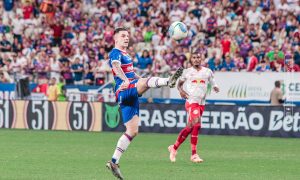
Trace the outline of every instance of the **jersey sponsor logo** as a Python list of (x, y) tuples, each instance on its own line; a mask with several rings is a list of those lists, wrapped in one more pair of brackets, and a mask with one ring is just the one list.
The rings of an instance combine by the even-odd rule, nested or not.
[(199, 111), (197, 110), (193, 110), (193, 114), (195, 114), (195, 115), (199, 113)]
[(205, 80), (201, 79), (195, 79), (191, 81), (192, 83), (199, 84), (205, 84), (207, 82)]
[(122, 65), (121, 66), (122, 69), (124, 73), (133, 72), (133, 65), (131, 62), (130, 64)]

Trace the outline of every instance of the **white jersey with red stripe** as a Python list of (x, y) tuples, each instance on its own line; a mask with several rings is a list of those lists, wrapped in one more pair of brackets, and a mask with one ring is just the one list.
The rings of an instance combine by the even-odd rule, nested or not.
[(185, 91), (186, 91), (189, 96), (187, 100), (188, 104), (197, 103), (201, 105), (205, 105), (205, 101), (208, 89), (208, 85), (211, 84), (212, 88), (217, 86), (215, 82), (213, 73), (209, 68), (203, 67), (202, 66), (200, 70), (195, 69), (194, 67), (190, 67), (190, 68), (184, 70), (180, 80), (185, 81), (184, 86)]

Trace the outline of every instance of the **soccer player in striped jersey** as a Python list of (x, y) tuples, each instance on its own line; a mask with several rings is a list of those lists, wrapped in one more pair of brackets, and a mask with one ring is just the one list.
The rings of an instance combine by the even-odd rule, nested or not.
[[(201, 117), (204, 110), (206, 95), (207, 97), (208, 84), (211, 84), (215, 92), (219, 92), (219, 89), (214, 80), (213, 72), (208, 68), (201, 66), (202, 60), (201, 55), (196, 52), (191, 55), (191, 60), (192, 67), (184, 70), (182, 75), (179, 80), (178, 85), (178, 89), (180, 94), (182, 98), (186, 99), (185, 107), (188, 113), (188, 119), (187, 126), (180, 132), (176, 142), (168, 147), (170, 154), (170, 161), (175, 163), (176, 159), (177, 151), (180, 146), (185, 140), (191, 133), (191, 141), (190, 139), (192, 154), (190, 160), (195, 163), (199, 163), (204, 162), (197, 153), (197, 146), (199, 130), (201, 127)], [(183, 88), (184, 83), (187, 88)]]
[(147, 78), (142, 78), (134, 72), (132, 59), (126, 51), (129, 41), (129, 31), (125, 28), (116, 28), (114, 34), (115, 47), (112, 50), (109, 55), (109, 63), (113, 73), (115, 82), (116, 83), (115, 90), (116, 99), (121, 109), (123, 122), (126, 128), (126, 132), (120, 137), (117, 143), (117, 146), (112, 157), (111, 161), (108, 161), (106, 165), (108, 169), (110, 169), (114, 176), (120, 179), (123, 179), (119, 166), (119, 161), (122, 155), (126, 150), (133, 139), (138, 133), (139, 117), (139, 102), (138, 98), (150, 88), (157, 88), (165, 86), (169, 86), (171, 88), (175, 87), (177, 79), (180, 77), (183, 71), (183, 68), (179, 68), (173, 75), (168, 78), (153, 77)]

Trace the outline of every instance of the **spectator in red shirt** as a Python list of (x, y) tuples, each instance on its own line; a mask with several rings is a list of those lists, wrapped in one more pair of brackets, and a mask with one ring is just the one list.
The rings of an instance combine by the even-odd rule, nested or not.
[(33, 89), (33, 92), (42, 93), (46, 96), (47, 96), (48, 86), (48, 80), (46, 79), (42, 79), (44, 80), (39, 80), (39, 83), (36, 88)]
[(222, 50), (222, 54), (224, 58), (225, 54), (230, 53), (230, 51), (231, 41), (229, 36), (226, 32), (224, 39), (222, 41), (221, 39)]
[(50, 26), (53, 31), (53, 46), (59, 46), (61, 45), (62, 35), (63, 37), (63, 32), (65, 27), (64, 26), (60, 20), (54, 20), (52, 25)]
[(60, 49), (60, 54), (61, 52), (62, 56), (67, 57), (71, 57), (69, 56), (73, 55), (73, 49), (72, 47), (67, 40), (63, 39), (62, 42), (62, 44), (59, 49)]
[(256, 65), (258, 64), (258, 60), (256, 56), (253, 54), (253, 50), (250, 50), (248, 54), (248, 59), (247, 57), (248, 62), (247, 65), (248, 63), (247, 71), (249, 72), (253, 72), (251, 71), (255, 70)]
[(287, 63), (285, 67), (285, 71), (288, 72), (300, 72), (300, 68), (299, 65), (295, 64), (294, 59), (290, 59), (286, 61), (288, 62)]
[(34, 9), (32, 4), (30, 3), (26, 3), (23, 7), (23, 19), (30, 19), (31, 18), (31, 14), (33, 14)]

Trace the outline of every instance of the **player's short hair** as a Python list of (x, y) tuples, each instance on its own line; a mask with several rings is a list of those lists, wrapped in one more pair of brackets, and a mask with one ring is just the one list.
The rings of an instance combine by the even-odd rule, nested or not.
[(275, 81), (275, 87), (276, 87), (280, 88), (281, 84), (280, 81)]
[(199, 51), (192, 51), (191, 53), (190, 60), (191, 62), (192, 57), (196, 55), (200, 55)]
[(196, 51), (192, 51), (191, 54), (192, 55), (196, 54), (200, 54), (199, 51), (195, 50)]
[(119, 27), (114, 30), (114, 35), (122, 31), (126, 31), (129, 32), (128, 28), (124, 27)]

